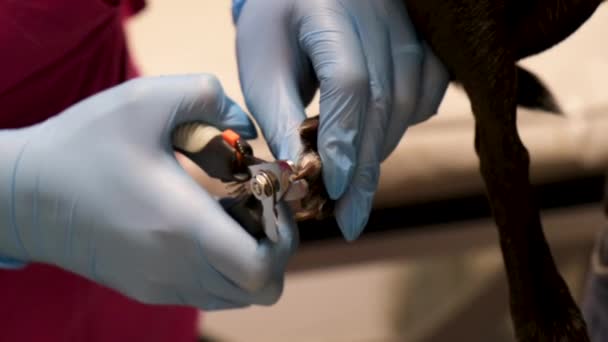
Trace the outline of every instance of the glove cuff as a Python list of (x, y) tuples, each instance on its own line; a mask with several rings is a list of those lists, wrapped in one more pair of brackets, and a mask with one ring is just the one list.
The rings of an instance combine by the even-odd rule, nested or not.
[(14, 218), (12, 214), (14, 210), (13, 206), (15, 205), (13, 196), (14, 190), (14, 176), (16, 165), (28, 139), (27, 128), (26, 129), (4, 130), (0, 130), (0, 268), (5, 269), (17, 269), (25, 266), (27, 263), (16, 259), (23, 255), (21, 243), (14, 224)]
[(233, 25), (237, 23), (240, 16), (241, 11), (246, 1), (247, 0), (233, 0), (232, 3), (232, 15)]
[(21, 269), (28, 265), (27, 264), (27, 263), (14, 259), (1, 256), (0, 257), (0, 269)]

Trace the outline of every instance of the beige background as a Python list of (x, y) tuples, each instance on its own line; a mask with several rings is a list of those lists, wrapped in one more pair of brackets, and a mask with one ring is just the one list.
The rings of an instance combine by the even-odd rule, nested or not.
[[(393, 331), (390, 319), (394, 281), (407, 276), (409, 268), (415, 267), (406, 260), (399, 259), (392, 262), (378, 262), (333, 269), (289, 275), (281, 303), (269, 308), (255, 308), (239, 311), (206, 314), (204, 320), (206, 330), (237, 341), (390, 341)], [(574, 173), (589, 172), (602, 167), (608, 156), (608, 117), (605, 113), (608, 106), (608, 47), (604, 39), (608, 33), (608, 9), (605, 5), (578, 33), (557, 47), (524, 63), (539, 73), (555, 92), (567, 113), (565, 120), (522, 111), (520, 123), (522, 135), (532, 154), (535, 181), (545, 181)], [(134, 53), (144, 73), (148, 75), (199, 72), (209, 72), (218, 76), (228, 94), (242, 105), (234, 52), (234, 31), (230, 15), (230, 1), (178, 0), (168, 1), (152, 0), (144, 13), (130, 23), (128, 28)], [(477, 171), (477, 162), (472, 147), (472, 125), (468, 102), (459, 90), (450, 88), (437, 116), (409, 131), (406, 139), (383, 166), (381, 188), (376, 202), (378, 206), (389, 206), (403, 203), (480, 191), (481, 185)], [(498, 269), (500, 262), (491, 252), (482, 266)], [(263, 142), (256, 142), (259, 151), (265, 148)], [(477, 259), (487, 255), (480, 251)], [(395, 192), (395, 188), (408, 190)]]

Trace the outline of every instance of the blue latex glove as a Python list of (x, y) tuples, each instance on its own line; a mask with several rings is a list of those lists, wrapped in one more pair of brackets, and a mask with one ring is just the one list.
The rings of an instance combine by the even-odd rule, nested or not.
[(401, 0), (310, 0), (306, 1), (286, 0), (248, 0), (234, 2), (233, 13), (237, 21), (237, 47), (241, 84), (247, 104), (277, 158), (296, 159), (301, 148), (297, 131), (299, 124), (305, 117), (305, 109), (320, 85), (320, 127), (318, 143), (324, 167), (323, 176), (331, 198), (338, 199), (336, 215), (338, 223), (347, 241), (356, 239), (366, 225), (379, 179), (380, 163), (394, 150), (408, 127), (425, 120), (436, 112), (449, 82), (448, 73), (427, 46), (419, 40)]
[(220, 205), (177, 163), (169, 135), (177, 124), (198, 120), (223, 129), (231, 127), (248, 139), (256, 136), (255, 128), (244, 112), (224, 94), (219, 82), (211, 75), (193, 75), (137, 79), (103, 92), (73, 106), (54, 118), (26, 129), (0, 131), (0, 254), (20, 261), (49, 263), (81, 275), (145, 303), (187, 305), (206, 310), (242, 307), (252, 304), (268, 305), (277, 301), (282, 292), (285, 267), (299, 240), (291, 214), (285, 206), (280, 209), (280, 240), (276, 245), (265, 239), (260, 244), (222, 210)]

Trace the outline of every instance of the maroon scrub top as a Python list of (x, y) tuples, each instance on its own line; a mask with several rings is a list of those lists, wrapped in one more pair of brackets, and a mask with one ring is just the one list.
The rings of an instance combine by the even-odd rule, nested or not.
[[(126, 19), (145, 7), (145, 0), (0, 0), (0, 128), (16, 128), (31, 125), (53, 116), (82, 99), (138, 75), (130, 56), (123, 26)], [(101, 341), (192, 342), (196, 340), (197, 310), (191, 308), (144, 305), (78, 276), (48, 265), (32, 264), (21, 270), (0, 270), (0, 341), (43, 341), (47, 342), (82, 341)]]

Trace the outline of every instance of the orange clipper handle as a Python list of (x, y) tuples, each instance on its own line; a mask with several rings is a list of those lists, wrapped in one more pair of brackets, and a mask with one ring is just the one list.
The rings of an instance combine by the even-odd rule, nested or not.
[(249, 171), (245, 162), (247, 156), (252, 154), (252, 150), (249, 144), (245, 141), (235, 132), (229, 129), (222, 132), (215, 127), (198, 123), (190, 123), (177, 128), (173, 135), (173, 144), (175, 149), (193, 161), (211, 177), (219, 179), (224, 182), (247, 181), (250, 177)]

